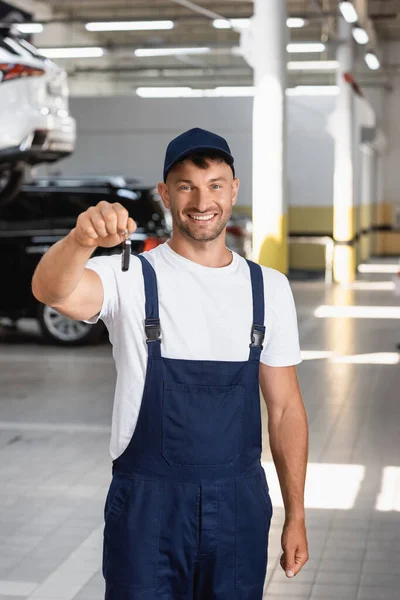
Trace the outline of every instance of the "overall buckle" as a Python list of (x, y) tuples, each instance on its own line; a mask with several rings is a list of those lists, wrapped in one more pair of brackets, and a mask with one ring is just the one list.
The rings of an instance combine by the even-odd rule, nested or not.
[(257, 347), (255, 348), (260, 348), (262, 349), (265, 336), (265, 326), (264, 326), (253, 324), (251, 335), (251, 341), (250, 348)]
[(145, 322), (146, 343), (157, 341), (161, 341), (161, 328), (159, 319), (146, 319)]

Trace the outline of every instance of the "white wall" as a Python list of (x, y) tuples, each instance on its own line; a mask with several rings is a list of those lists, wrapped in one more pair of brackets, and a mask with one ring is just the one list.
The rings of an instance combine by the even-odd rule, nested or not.
[[(169, 141), (184, 130), (198, 126), (212, 130), (227, 138), (234, 156), (238, 175), (242, 181), (238, 205), (251, 205), (252, 175), (252, 98), (190, 99), (142, 99), (135, 97), (114, 97), (70, 98), (71, 112), (78, 122), (78, 146), (73, 156), (53, 165), (49, 170), (67, 175), (90, 174), (116, 174), (128, 177), (139, 177), (147, 184), (155, 184), (161, 179), (165, 150)], [(335, 101), (334, 97), (288, 97), (288, 174), (289, 204), (294, 205), (332, 205), (333, 153), (333, 141), (326, 128), (327, 118), (334, 108)], [(266, 181), (266, 198), (268, 198), (268, 181)]]

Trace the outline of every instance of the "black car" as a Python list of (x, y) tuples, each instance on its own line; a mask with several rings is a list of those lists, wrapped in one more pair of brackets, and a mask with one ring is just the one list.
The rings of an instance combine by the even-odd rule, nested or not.
[[(75, 225), (78, 215), (102, 200), (122, 203), (137, 224), (137, 229), (131, 237), (133, 255), (155, 247), (168, 239), (170, 232), (170, 214), (164, 207), (155, 189), (133, 183), (128, 186), (123, 178), (65, 178), (39, 179), (23, 186), (20, 192), (12, 201), (0, 206), (0, 252), (3, 268), (3, 284), (0, 296), (0, 318), (6, 318), (15, 324), (20, 318), (37, 318), (46, 339), (54, 343), (69, 345), (92, 343), (100, 338), (105, 330), (102, 322), (92, 325), (68, 319), (50, 307), (43, 305), (34, 298), (31, 289), (31, 280), (35, 269), (42, 255), (57, 241), (67, 235)], [(121, 245), (114, 248), (98, 248), (92, 256), (121, 253)]]

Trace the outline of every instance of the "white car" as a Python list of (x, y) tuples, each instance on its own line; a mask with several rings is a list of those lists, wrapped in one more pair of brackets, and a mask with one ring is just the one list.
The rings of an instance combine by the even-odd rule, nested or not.
[(69, 115), (67, 73), (50, 60), (40, 55), (37, 49), (23, 38), (17, 35), (8, 27), (0, 27), (0, 202), (7, 202), (15, 195), (23, 181), (24, 173), (27, 165), (56, 161), (74, 152), (76, 141), (76, 121)]

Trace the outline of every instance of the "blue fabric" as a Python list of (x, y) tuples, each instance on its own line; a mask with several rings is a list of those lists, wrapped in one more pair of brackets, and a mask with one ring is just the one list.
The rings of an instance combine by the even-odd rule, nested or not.
[[(135, 600), (139, 598), (170, 600), (261, 600), (267, 565), (267, 548), (272, 509), (268, 486), (261, 464), (261, 425), (259, 383), (259, 361), (262, 347), (253, 334), (255, 329), (263, 334), (264, 312), (263, 280), (260, 266), (248, 261), (252, 281), (254, 326), (249, 335), (249, 359), (243, 362), (201, 361), (169, 359), (161, 356), (161, 341), (148, 332), (148, 364), (141, 408), (134, 433), (125, 451), (113, 463), (113, 476), (106, 500), (103, 557), (103, 574), (106, 580), (106, 600)], [(143, 270), (146, 301), (146, 323), (153, 326), (159, 319), (156, 275), (148, 261), (139, 254)]]
[(235, 176), (234, 159), (231, 153), (230, 147), (224, 138), (212, 132), (199, 128), (194, 128), (174, 138), (169, 144), (166, 151), (163, 173), (164, 181), (165, 182), (169, 171), (175, 164), (192, 154), (198, 151), (212, 151), (223, 157), (231, 167)]

